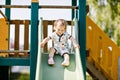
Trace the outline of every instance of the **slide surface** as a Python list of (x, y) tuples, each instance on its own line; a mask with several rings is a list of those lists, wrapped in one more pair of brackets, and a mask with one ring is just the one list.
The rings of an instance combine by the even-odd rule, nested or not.
[(75, 58), (74, 54), (71, 54), (70, 57), (70, 66), (68, 67), (63, 67), (61, 64), (63, 60), (64, 59), (60, 56), (59, 55), (55, 55), (54, 60), (55, 60), (55, 64), (53, 66), (49, 66), (47, 63), (48, 58), (48, 54), (42, 54), (42, 60), (41, 64), (42, 68), (41, 66), (42, 70), (41, 68), (42, 73), (41, 71), (42, 79), (43, 80), (68, 80), (65, 78), (68, 78), (70, 80), (76, 80), (76, 78), (75, 73), (76, 75), (75, 71), (76, 69)]

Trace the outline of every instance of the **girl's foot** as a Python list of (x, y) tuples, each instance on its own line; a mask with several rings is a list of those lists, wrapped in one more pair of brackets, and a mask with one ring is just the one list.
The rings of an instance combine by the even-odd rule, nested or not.
[(69, 66), (70, 62), (69, 64), (69, 60), (64, 60), (61, 65), (66, 67)]
[(69, 64), (69, 55), (67, 54), (62, 55), (64, 56), (64, 60), (61, 65), (64, 66), (69, 66), (70, 62)]
[(52, 57), (49, 57), (48, 62), (49, 65), (54, 65), (54, 61)]

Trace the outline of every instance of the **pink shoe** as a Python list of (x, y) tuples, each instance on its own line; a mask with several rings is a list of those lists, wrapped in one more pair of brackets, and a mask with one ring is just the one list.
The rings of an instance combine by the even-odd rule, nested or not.
[(48, 62), (49, 65), (54, 65), (54, 61), (52, 57), (49, 57)]

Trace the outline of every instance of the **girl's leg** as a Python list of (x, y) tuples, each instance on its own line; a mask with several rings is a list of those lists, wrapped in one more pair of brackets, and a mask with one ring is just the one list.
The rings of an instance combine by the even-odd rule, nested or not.
[(62, 63), (63, 66), (69, 66), (70, 62), (69, 64), (69, 53), (68, 55), (67, 53), (63, 55), (64, 59), (64, 61)]
[(50, 50), (48, 61), (49, 66), (50, 65), (54, 65), (54, 61), (53, 57), (54, 57), (55, 50), (56, 49), (52, 48)]

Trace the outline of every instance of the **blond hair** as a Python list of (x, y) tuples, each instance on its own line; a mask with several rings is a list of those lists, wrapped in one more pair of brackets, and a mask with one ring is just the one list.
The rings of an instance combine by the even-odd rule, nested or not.
[(66, 20), (62, 19), (59, 19), (55, 21), (54, 24), (54, 30), (55, 28), (58, 24), (59, 22), (59, 26), (65, 26), (65, 30), (66, 29), (68, 24)]

